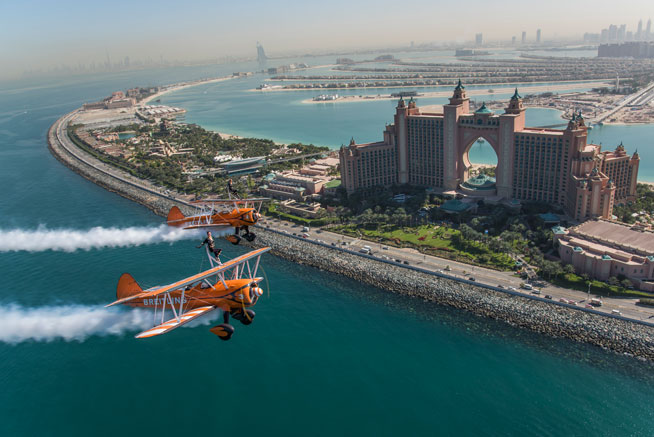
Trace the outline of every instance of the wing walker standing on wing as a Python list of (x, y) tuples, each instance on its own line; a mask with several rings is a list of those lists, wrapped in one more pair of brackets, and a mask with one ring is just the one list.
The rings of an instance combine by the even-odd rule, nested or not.
[[(262, 294), (259, 284), (264, 278), (256, 277), (261, 255), (269, 251), (269, 247), (258, 249), (224, 263), (219, 260), (222, 249), (216, 247), (210, 230), (199, 248), (205, 246), (211, 268), (195, 275), (165, 286), (157, 286), (143, 290), (130, 274), (125, 273), (120, 277), (117, 288), (117, 300), (107, 306), (123, 304), (135, 307), (143, 307), (154, 308), (155, 321), (160, 317), (159, 324), (137, 335), (136, 338), (146, 338), (166, 333), (207, 313), (217, 309), (223, 310), (223, 323), (209, 329), (222, 340), (229, 340), (234, 332), (234, 328), (229, 322), (230, 315), (245, 325), (251, 324), (255, 316), (252, 308)], [(186, 217), (176, 205), (171, 208), (167, 220), (168, 225), (190, 229), (205, 228), (218, 229), (233, 226), (236, 232), (226, 238), (236, 245), (241, 241), (240, 230), (246, 231), (242, 237), (251, 242), (255, 239), (255, 234), (249, 231), (249, 227), (257, 222), (262, 204), (266, 199), (240, 199), (230, 180), (227, 187), (228, 199), (210, 199), (194, 202), (198, 213)], [(171, 310), (174, 317), (165, 322), (165, 316), (167, 309)]]

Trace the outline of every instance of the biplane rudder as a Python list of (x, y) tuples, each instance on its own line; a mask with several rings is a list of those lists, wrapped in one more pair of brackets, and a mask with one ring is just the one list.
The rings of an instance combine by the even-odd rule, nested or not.
[(167, 217), (167, 224), (173, 226), (177, 225), (181, 220), (185, 219), (185, 215), (182, 212), (177, 206), (173, 206), (170, 210)]
[(118, 282), (117, 289), (117, 300), (123, 299), (143, 292), (143, 290), (133, 277), (128, 273), (124, 273), (120, 278)]

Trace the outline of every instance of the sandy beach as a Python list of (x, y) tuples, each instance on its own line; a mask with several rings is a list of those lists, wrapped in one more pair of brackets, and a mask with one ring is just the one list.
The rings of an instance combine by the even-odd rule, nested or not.
[(228, 80), (235, 78), (231, 76), (225, 76), (223, 77), (197, 80), (197, 81), (184, 82), (177, 84), (170, 85), (161, 87), (160, 91), (146, 98), (139, 102), (139, 106), (145, 105), (149, 102), (158, 98), (167, 93), (168, 93), (195, 86), (205, 84), (220, 82)]

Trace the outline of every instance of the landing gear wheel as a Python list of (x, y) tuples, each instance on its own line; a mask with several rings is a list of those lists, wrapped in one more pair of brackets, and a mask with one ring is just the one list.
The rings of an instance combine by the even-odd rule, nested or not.
[(239, 321), (244, 325), (250, 325), (252, 322), (255, 316), (256, 315), (254, 311), (249, 309), (246, 309), (244, 313), (242, 309), (236, 312), (230, 314), (235, 319)]
[(235, 331), (233, 326), (227, 323), (223, 323), (214, 327), (209, 330), (221, 339), (221, 340), (226, 341), (230, 339)]
[(232, 234), (225, 237), (227, 240), (228, 241), (234, 245), (238, 245), (240, 243), (241, 239), (242, 238), (237, 235)]
[(256, 236), (254, 233), (250, 232), (242, 236), (249, 242), (251, 242), (255, 240)]

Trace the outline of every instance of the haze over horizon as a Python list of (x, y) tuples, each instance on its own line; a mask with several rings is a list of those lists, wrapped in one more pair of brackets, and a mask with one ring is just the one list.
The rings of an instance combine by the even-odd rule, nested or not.
[(129, 58), (133, 61), (149, 59), (157, 60), (194, 61), (231, 57), (256, 57), (255, 43), (260, 40), (269, 56), (318, 51), (407, 46), (412, 40), (416, 44), (473, 41), (475, 33), (483, 33), (484, 41), (508, 40), (526, 30), (529, 40), (534, 41), (536, 29), (541, 28), (544, 40), (581, 38), (584, 32), (597, 32), (611, 24), (626, 24), (628, 30), (635, 30), (639, 19), (645, 22), (654, 15), (654, 3), (647, 0), (631, 0), (598, 5), (596, 1), (582, 0), (572, 3), (561, 0), (546, 2), (508, 0), (488, 1), (472, 0), (464, 5), (454, 2), (417, 0), (399, 8), (397, 2), (383, 1), (311, 3), (289, 0), (272, 3), (259, 0), (236, 3), (220, 1), (196, 0), (190, 4), (167, 0), (137, 3), (119, 0), (106, 4), (69, 0), (53, 3), (42, 0), (29, 0), (0, 5), (0, 38), (5, 42), (0, 49), (0, 78), (20, 77), (25, 71), (50, 69), (62, 65), (77, 66)]

